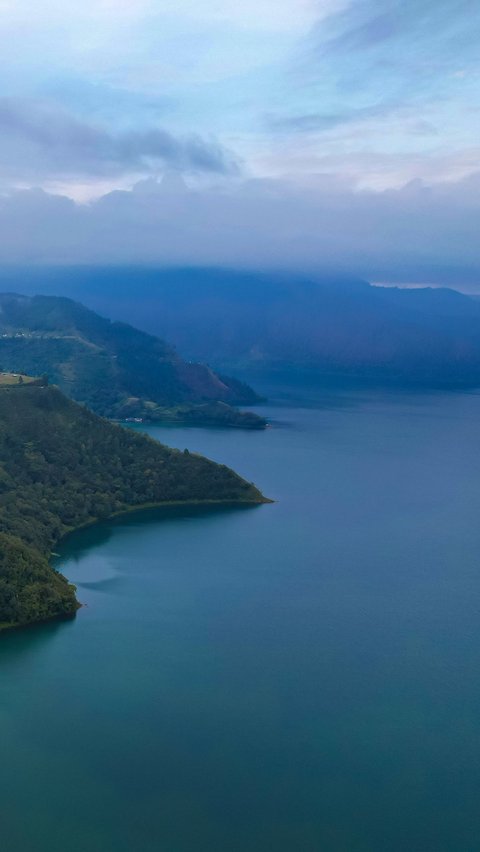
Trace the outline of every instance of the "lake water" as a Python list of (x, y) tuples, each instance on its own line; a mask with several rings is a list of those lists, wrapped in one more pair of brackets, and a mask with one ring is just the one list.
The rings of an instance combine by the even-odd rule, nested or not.
[(153, 427), (147, 431), (171, 445), (193, 449), (232, 466), (276, 500), (275, 504), (236, 510), (173, 509), (139, 514), (75, 534), (63, 547), (61, 569), (76, 583), (85, 606), (75, 620), (5, 635), (0, 642), (0, 847), (7, 852), (395, 852), (472, 852), (480, 846), (480, 397), (475, 394), (390, 395), (370, 392), (311, 393), (302, 400), (284, 398), (261, 409), (276, 421), (266, 433)]

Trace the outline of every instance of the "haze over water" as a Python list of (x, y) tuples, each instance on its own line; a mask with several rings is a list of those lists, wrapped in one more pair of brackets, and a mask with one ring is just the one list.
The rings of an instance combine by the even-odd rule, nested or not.
[(75, 534), (62, 549), (61, 570), (78, 585), (80, 600), (87, 604), (74, 621), (7, 635), (0, 641), (0, 711), (3, 740), (0, 772), (2, 849), (14, 852), (342, 852), (465, 852), (478, 848), (480, 765), (480, 395), (464, 393), (416, 395), (302, 391), (303, 399), (287, 397), (260, 410), (276, 421), (267, 433), (152, 427), (147, 432), (173, 446), (195, 450), (234, 467), (277, 502), (249, 509), (173, 509), (139, 514)]

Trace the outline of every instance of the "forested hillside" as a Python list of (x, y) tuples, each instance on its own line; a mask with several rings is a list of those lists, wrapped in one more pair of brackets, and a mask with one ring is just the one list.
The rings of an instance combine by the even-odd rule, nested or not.
[(0, 294), (0, 365), (3, 369), (35, 375), (48, 374), (50, 382), (58, 385), (70, 397), (85, 404), (102, 416), (119, 419), (134, 417), (145, 419), (164, 419), (255, 428), (263, 428), (266, 422), (256, 414), (239, 412), (233, 405), (254, 403), (259, 399), (252, 389), (236, 379), (217, 375), (206, 365), (184, 361), (174, 349), (162, 340), (124, 323), (111, 322), (72, 300), (58, 297), (28, 297), (11, 294)]
[(69, 529), (139, 506), (177, 501), (256, 503), (265, 501), (261, 493), (231, 470), (197, 455), (170, 449), (145, 436), (109, 422), (69, 400), (56, 388), (26, 385), (0, 388), (0, 627), (23, 624), (76, 612), (75, 589), (49, 566), (48, 559), (54, 545)]

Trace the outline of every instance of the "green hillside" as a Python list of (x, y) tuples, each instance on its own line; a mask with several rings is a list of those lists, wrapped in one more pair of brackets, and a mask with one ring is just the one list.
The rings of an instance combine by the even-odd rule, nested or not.
[(149, 420), (172, 420), (203, 425), (215, 424), (253, 428), (265, 428), (265, 420), (250, 412), (240, 412), (233, 406), (253, 404), (258, 398), (252, 389), (235, 379), (218, 375), (205, 365), (184, 361), (174, 349), (163, 341), (123, 323), (111, 322), (70, 299), (55, 297), (27, 297), (11, 294), (0, 294), (0, 369), (33, 375), (46, 375), (70, 397), (85, 404), (100, 415), (114, 419), (139, 418)]
[(55, 544), (67, 532), (86, 523), (137, 507), (174, 502), (193, 502), (260, 503), (265, 501), (260, 492), (228, 468), (197, 455), (170, 449), (147, 437), (105, 420), (68, 399), (56, 388), (26, 383), (20, 387), (0, 388), (0, 629), (74, 613), (77, 607), (74, 587), (50, 567), (48, 559)]

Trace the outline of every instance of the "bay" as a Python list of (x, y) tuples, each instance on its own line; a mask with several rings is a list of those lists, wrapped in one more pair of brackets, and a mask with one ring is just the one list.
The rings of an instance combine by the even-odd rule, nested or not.
[(480, 396), (474, 393), (390, 394), (385, 392), (277, 388), (270, 404), (258, 410), (273, 420), (266, 433), (151, 426), (146, 431), (170, 445), (197, 451), (233, 467), (277, 502), (255, 508), (174, 508), (138, 513), (76, 533), (63, 544), (59, 567), (76, 584), (83, 607), (75, 620), (8, 634), (0, 640), (0, 834), (5, 852), (311, 852), (460, 852), (477, 849), (480, 827)]

